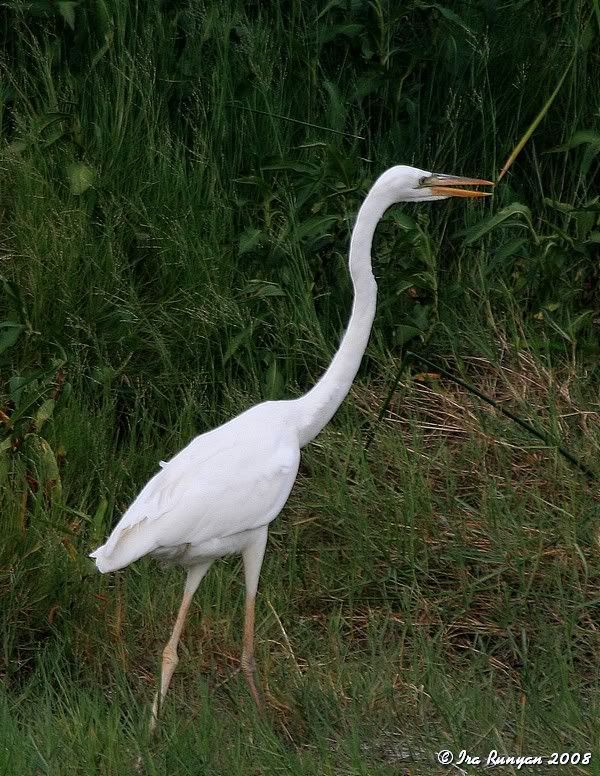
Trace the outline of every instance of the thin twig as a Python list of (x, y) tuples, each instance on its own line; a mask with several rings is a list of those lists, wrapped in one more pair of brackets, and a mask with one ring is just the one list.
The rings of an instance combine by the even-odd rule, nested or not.
[(283, 120), (309, 127), (356, 139), (365, 140), (365, 137), (316, 124), (304, 121), (280, 114), (269, 112), (236, 103), (228, 103), (229, 107), (233, 107), (250, 112)]
[(538, 430), (529, 423), (503, 407), (500, 403), (488, 396), (442, 367), (415, 353), (407, 350), (401, 360), (400, 366), (378, 414), (377, 420), (370, 427), (364, 449), (368, 449), (372, 442), (378, 425), (384, 417), (408, 361), (415, 359), (425, 364), (472, 393), (512, 420), (524, 429), (550, 447), (555, 447), (560, 454), (587, 477), (592, 480), (598, 480), (598, 475), (584, 463), (546, 434)]
[(460, 379), (442, 367), (433, 363), (427, 359), (411, 351), (406, 351), (405, 357), (413, 358), (418, 360), (439, 372), (462, 387), (474, 394), (483, 401), (487, 403), (503, 414), (508, 417), (531, 434), (549, 446), (555, 447), (569, 462), (577, 468), (589, 478), (593, 480), (597, 479), (597, 475), (586, 465), (578, 459), (571, 453), (560, 445), (548, 435), (538, 430), (533, 426), (505, 408), (498, 402), (480, 391), (473, 386)]

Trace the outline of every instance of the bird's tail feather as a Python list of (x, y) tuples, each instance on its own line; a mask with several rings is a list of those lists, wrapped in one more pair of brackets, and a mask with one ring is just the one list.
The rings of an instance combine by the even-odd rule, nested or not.
[(106, 573), (119, 570), (154, 550), (156, 546), (151, 536), (144, 536), (140, 537), (139, 524), (120, 531), (118, 536), (111, 535), (105, 544), (90, 553), (90, 557), (94, 559), (98, 570), (102, 573)]

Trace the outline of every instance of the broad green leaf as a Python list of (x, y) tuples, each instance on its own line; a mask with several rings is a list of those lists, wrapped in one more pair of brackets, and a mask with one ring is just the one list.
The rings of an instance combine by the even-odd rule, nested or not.
[(522, 251), (523, 248), (528, 245), (528, 241), (523, 238), (515, 238), (508, 241), (497, 249), (494, 253), (494, 260), (498, 262), (503, 261), (508, 258), (510, 258)]
[(406, 231), (416, 231), (418, 227), (416, 221), (410, 216), (406, 213), (402, 211), (398, 210), (393, 213), (392, 220), (395, 225), (402, 229)]
[(20, 402), (23, 391), (32, 381), (31, 378), (18, 375), (15, 375), (9, 379), (9, 395), (14, 404), (18, 406)]
[(243, 343), (250, 339), (253, 334), (255, 325), (254, 321), (248, 328), (242, 331), (232, 339), (227, 349), (223, 358), (223, 365), (225, 365)]
[(35, 418), (35, 428), (39, 431), (48, 420), (52, 417), (55, 407), (55, 399), (50, 398), (45, 400), (36, 413)]
[(68, 165), (66, 171), (71, 194), (76, 195), (81, 195), (93, 185), (95, 178), (95, 174), (92, 168), (88, 165), (82, 162), (75, 162)]
[(249, 281), (243, 291), (250, 297), (258, 298), (275, 297), (279, 297), (287, 295), (278, 284), (271, 282), (255, 279)]
[(580, 167), (580, 171), (583, 176), (587, 175), (594, 160), (600, 151), (600, 133), (592, 130), (580, 130), (574, 134), (568, 142), (556, 148), (550, 150), (548, 153), (555, 153), (567, 151), (582, 145), (586, 146), (583, 152)]
[(251, 226), (240, 235), (239, 242), (239, 247), (238, 251), (239, 255), (243, 255), (249, 252), (259, 245), (263, 235), (262, 231), (259, 229)]
[(590, 144), (600, 146), (600, 133), (592, 130), (581, 130), (574, 133), (574, 134), (568, 142), (549, 151), (546, 153), (556, 153), (574, 148), (584, 144)]
[[(531, 212), (529, 208), (519, 203), (512, 203), (494, 215), (485, 219), (479, 223), (461, 233), (465, 237), (464, 241), (466, 245), (472, 244), (501, 224), (514, 216), (521, 216), (525, 218), (529, 224), (531, 217)], [(513, 223), (518, 224), (518, 222)]]
[(56, 498), (60, 498), (62, 490), (59, 470), (55, 455), (47, 440), (35, 433), (27, 433), (23, 440), (23, 450), (32, 465), (39, 480), (39, 485), (44, 488), (47, 495), (51, 495)]
[(347, 23), (345, 24), (331, 25), (319, 31), (317, 35), (317, 44), (321, 46), (333, 40), (339, 36), (343, 36), (351, 38), (356, 38), (360, 36), (364, 29), (364, 25), (359, 23)]
[(44, 439), (40, 437), (41, 443), (41, 460), (44, 476), (44, 486), (48, 494), (56, 498), (60, 498), (62, 494), (62, 486), (58, 464), (55, 455), (48, 442)]
[(327, 231), (330, 226), (338, 221), (338, 216), (318, 216), (316, 217), (310, 218), (298, 225), (295, 231), (295, 236), (301, 240), (310, 237), (323, 237), (330, 233)]
[(417, 327), (421, 330), (421, 333), (425, 332), (429, 326), (429, 316), (431, 309), (431, 305), (422, 304), (418, 302), (414, 304), (411, 314), (411, 324)]
[(544, 204), (553, 209), (559, 212), (569, 214), (573, 213), (574, 209), (573, 204), (565, 203), (545, 197), (543, 199)]
[[(409, 279), (401, 283), (398, 287), (394, 288), (394, 292), (396, 296), (401, 295), (409, 289), (414, 288), (415, 284), (412, 274)], [(382, 300), (381, 306), (383, 307), (385, 304), (385, 300)]]
[(414, 326), (406, 325), (398, 325), (395, 330), (395, 336), (396, 344), (402, 346), (415, 337), (419, 336), (423, 333), (421, 329)]
[(14, 345), (25, 328), (26, 327), (22, 324), (10, 321), (5, 321), (0, 324), (0, 354)]

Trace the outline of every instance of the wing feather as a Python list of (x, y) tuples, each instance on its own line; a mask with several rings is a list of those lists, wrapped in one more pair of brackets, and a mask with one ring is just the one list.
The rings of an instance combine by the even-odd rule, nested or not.
[(273, 422), (272, 412), (264, 412), (269, 402), (255, 407), (219, 428), (197, 437), (169, 461), (160, 461), (160, 469), (144, 487), (116, 525), (106, 543), (91, 554), (105, 570), (120, 568), (145, 554), (165, 547), (176, 547), (183, 544), (200, 545), (264, 525), (276, 517), (286, 500), (296, 477), (299, 461), (299, 446), (296, 437), (281, 424)]

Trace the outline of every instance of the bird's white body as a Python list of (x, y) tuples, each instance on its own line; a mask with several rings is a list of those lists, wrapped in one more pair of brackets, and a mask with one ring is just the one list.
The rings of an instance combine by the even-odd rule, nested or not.
[(279, 514), (289, 495), (296, 477), (300, 458), (300, 448), (295, 417), (297, 409), (294, 401), (268, 401), (255, 406), (221, 426), (197, 437), (169, 461), (161, 464), (161, 470), (151, 478), (117, 524), (107, 542), (92, 554), (101, 573), (115, 571), (148, 554), (188, 567), (204, 561), (240, 552), (255, 540), (255, 531), (267, 525)]
[(246, 582), (246, 608), (242, 666), (255, 702), (260, 703), (253, 676), (254, 603), (269, 525), (283, 508), (297, 475), (301, 448), (313, 439), (329, 421), (349, 391), (366, 349), (375, 313), (377, 289), (371, 266), (371, 248), (375, 229), (384, 212), (397, 201), (431, 201), (453, 196), (484, 196), (479, 192), (447, 187), (490, 183), (482, 180), (441, 176), (411, 167), (399, 166), (388, 169), (374, 184), (359, 211), (350, 242), (349, 269), (355, 294), (349, 324), (329, 368), (309, 392), (295, 400), (262, 402), (219, 427), (197, 437), (162, 467), (149, 481), (114, 528), (106, 543), (91, 553), (100, 572), (115, 571), (148, 554), (185, 566), (188, 572), (183, 601), (170, 639), (163, 653), (161, 688), (154, 701), (151, 729), (157, 722), (160, 701), (164, 698), (177, 661), (177, 646), (191, 599), (205, 573), (215, 559), (234, 552), (243, 554)]

